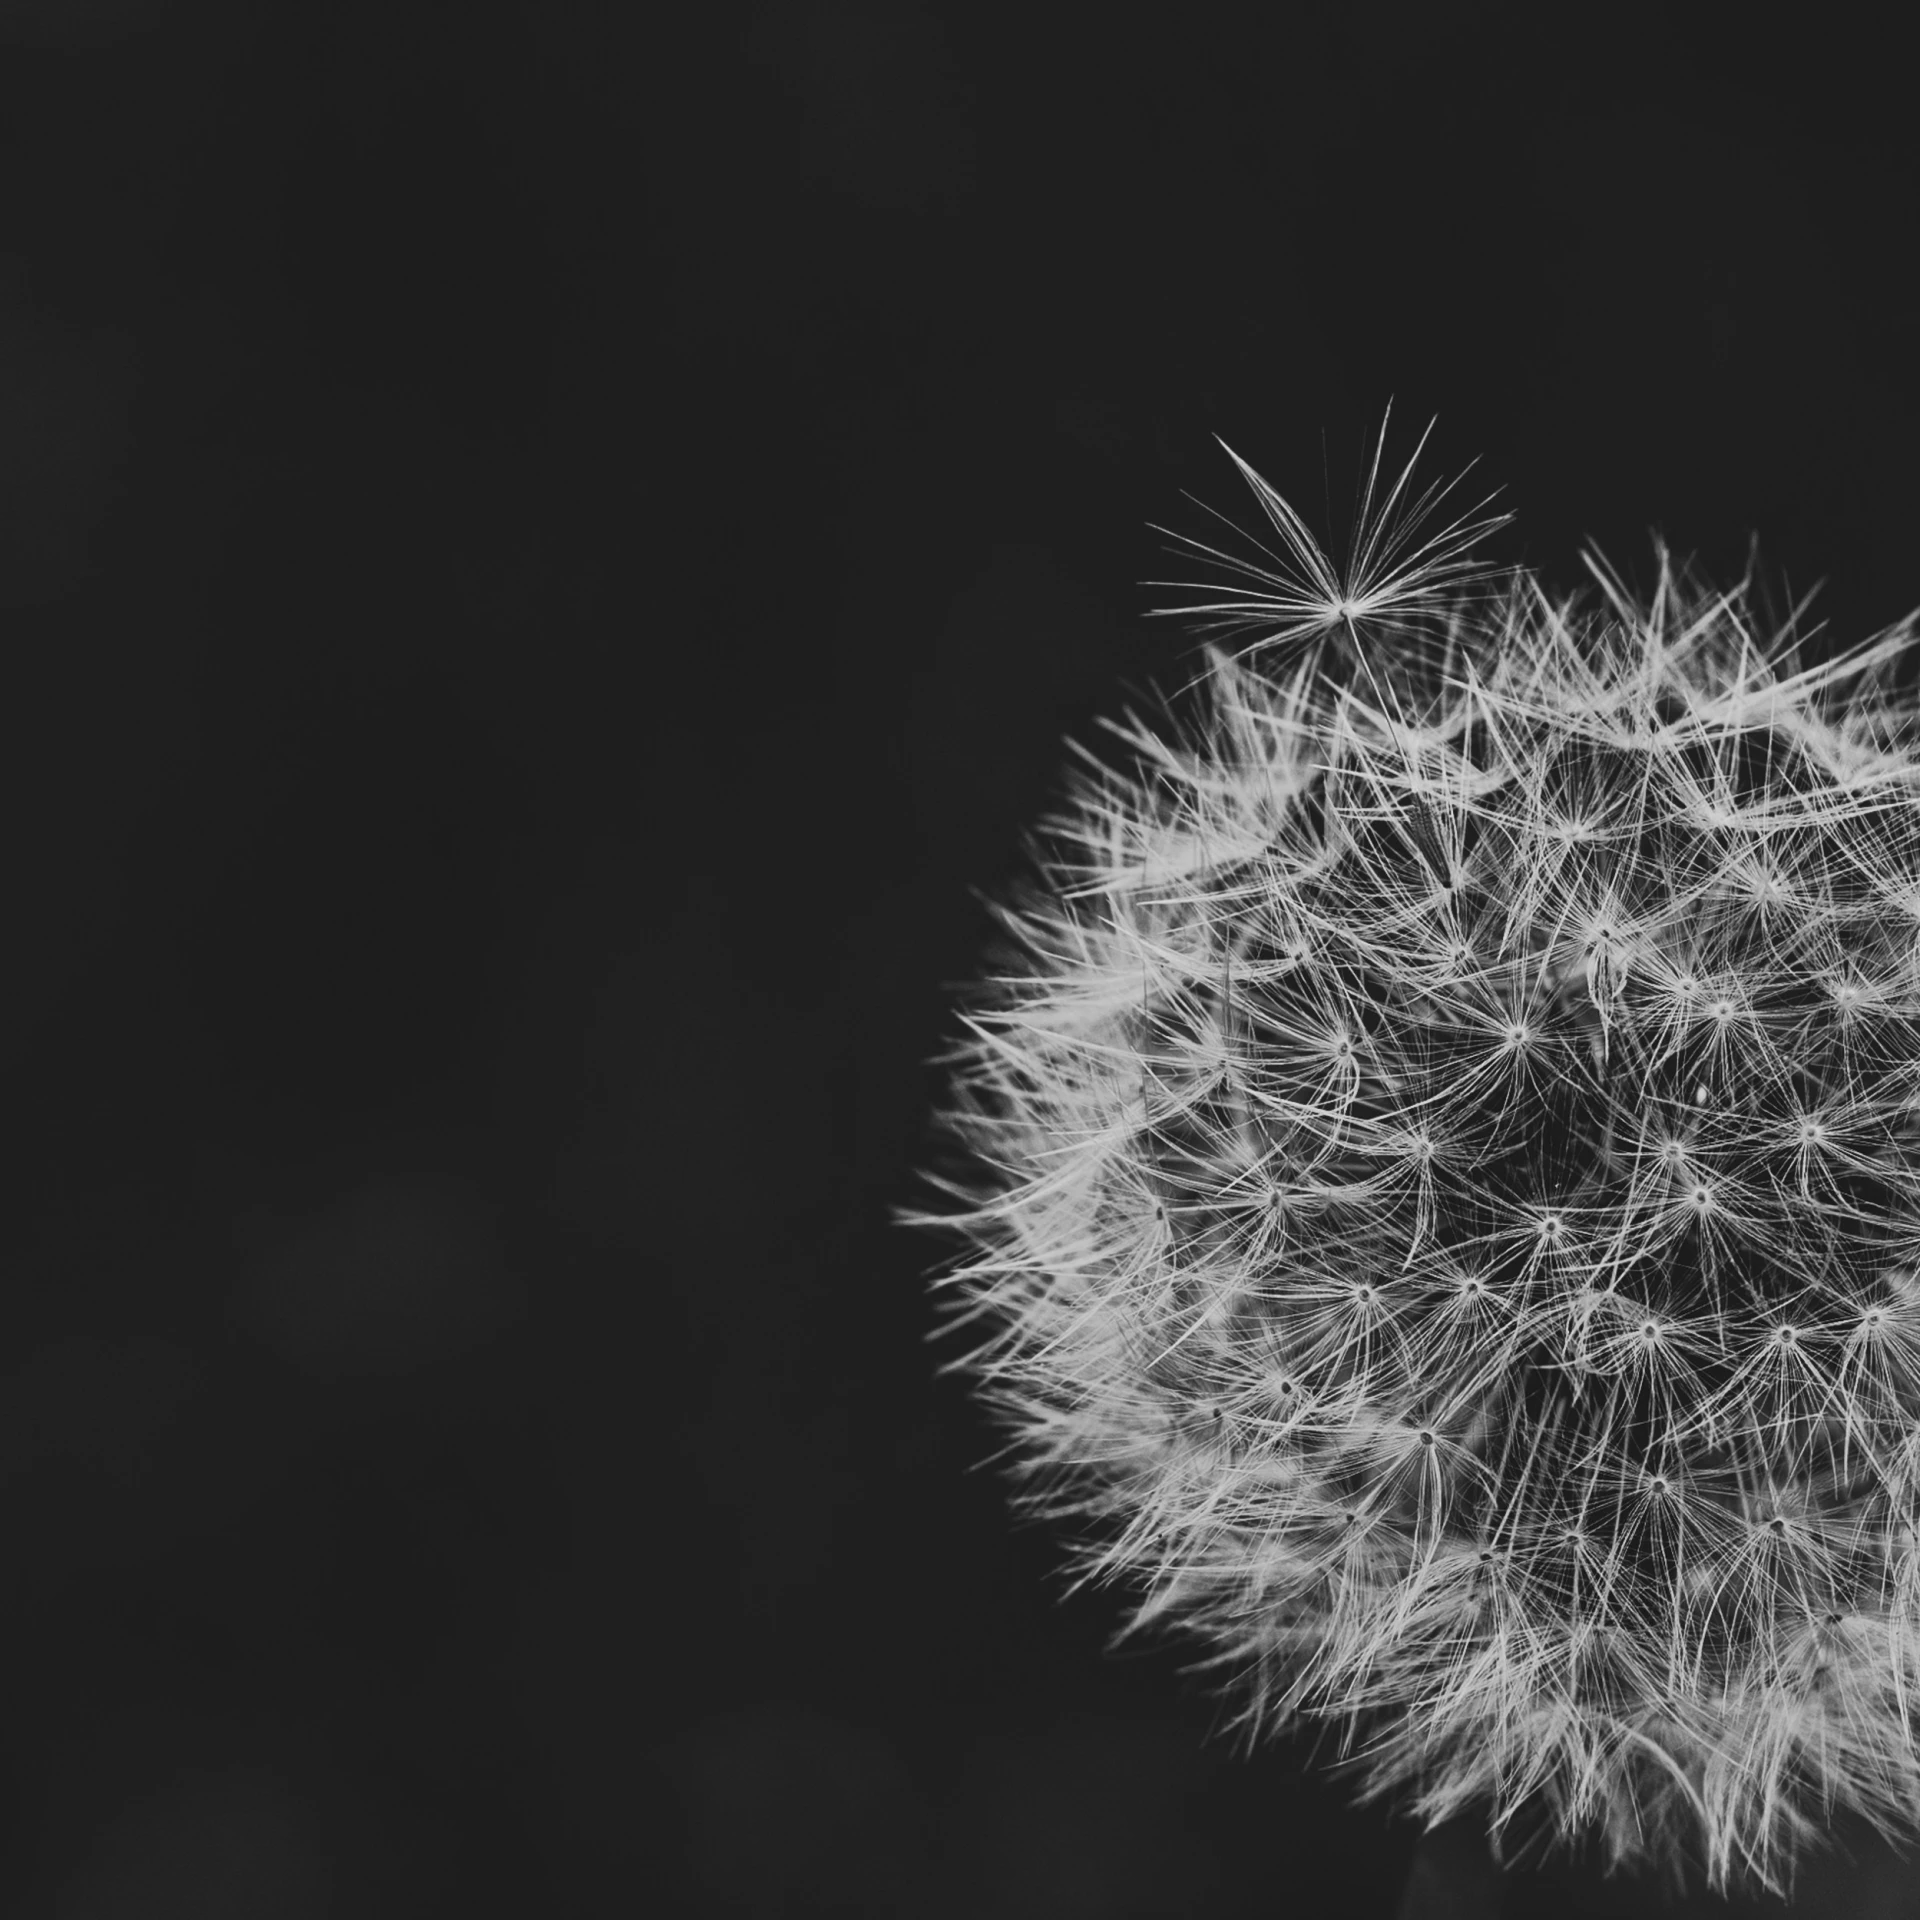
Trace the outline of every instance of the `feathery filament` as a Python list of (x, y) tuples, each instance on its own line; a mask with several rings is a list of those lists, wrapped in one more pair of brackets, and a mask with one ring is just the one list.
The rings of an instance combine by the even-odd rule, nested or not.
[(1711, 1883), (1779, 1883), (1837, 1807), (1904, 1834), (1920, 1825), (1920, 1221), (1920, 766), (1913, 701), (1890, 678), (1912, 624), (1818, 667), (1795, 667), (1793, 630), (1757, 631), (1746, 589), (1708, 591), (1660, 550), (1657, 587), (1643, 603), (1594, 555), (1599, 606), (1476, 567), (1485, 518), (1420, 541), (1405, 472), (1376, 510), (1377, 455), (1352, 566), (1338, 571), (1277, 494), (1240, 462), (1283, 547), (1190, 610), (1254, 638), (1237, 653), (1210, 647), (1195, 723), (1115, 725), (1133, 770), (1087, 761), (1024, 897), (1001, 912), (1013, 949), (965, 1018), (945, 1124), (967, 1158), (941, 1210), (907, 1216), (965, 1239), (946, 1285), (978, 1342), (960, 1361), (1007, 1425), (1032, 1511), (1074, 1523), (1080, 1573), (1132, 1586), (1132, 1626), (1177, 1625), (1227, 1678), (1249, 1739), (1303, 1718), (1333, 1726), (1367, 1786), (1433, 1821), (1484, 1804), (1497, 1837), (1525, 1811), (1561, 1837), (1595, 1836), (1611, 1861), (1701, 1859)]

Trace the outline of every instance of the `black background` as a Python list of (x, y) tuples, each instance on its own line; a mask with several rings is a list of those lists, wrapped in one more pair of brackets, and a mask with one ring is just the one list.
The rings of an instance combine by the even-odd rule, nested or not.
[(1184, 490), (1247, 519), (1217, 432), (1335, 535), (1386, 401), (1400, 454), (1435, 413), (1430, 472), (1465, 466), (1521, 515), (1498, 547), (1571, 586), (1587, 535), (1644, 580), (1650, 525), (1727, 576), (1749, 538), (1850, 637), (1919, 602), (1914, 163), (1902, 64), (1885, 44), (1684, 28), (1657, 13), (1485, 5), (1139, 12), (894, 0), (480, 8), (394, 0), (0, 0), (0, 777), (6, 782), (0, 1028), (8, 1132), (0, 1367), (0, 1910), (66, 1916), (661, 1912), (1027, 1916), (1390, 1912), (1413, 1837), (1307, 1769), (1304, 1745), (1236, 1760), (1175, 1650), (1108, 1658), (1113, 1597), (1059, 1598), (1055, 1543), (1008, 1526), (988, 1429), (927, 1345), (930, 1242), (901, 1233), (950, 999), (1046, 798), (1068, 734), (1190, 658), (1141, 580), (1169, 571), (1148, 520), (1205, 531)]

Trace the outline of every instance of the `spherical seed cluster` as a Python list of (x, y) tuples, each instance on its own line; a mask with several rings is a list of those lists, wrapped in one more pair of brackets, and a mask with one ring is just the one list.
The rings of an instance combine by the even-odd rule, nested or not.
[(1660, 555), (1656, 591), (1639, 602), (1595, 559), (1601, 601), (1552, 601), (1528, 575), (1474, 598), (1456, 540), (1343, 578), (1268, 504), (1288, 562), (1230, 610), (1306, 651), (1281, 674), (1265, 648), (1212, 652), (1197, 724), (1119, 727), (1134, 765), (1082, 774), (1028, 896), (1003, 912), (1016, 950), (966, 1019), (948, 1122), (969, 1156), (938, 1222), (967, 1240), (949, 1283), (979, 1340), (963, 1361), (1008, 1424), (1033, 1510), (1080, 1520), (1079, 1565), (1140, 1595), (1132, 1622), (1183, 1626), (1231, 1678), (1250, 1735), (1305, 1718), (1335, 1727), (1367, 1786), (1434, 1820), (1479, 1805), (1498, 1834), (1523, 1814), (1622, 1861), (1703, 1859), (1711, 1883), (1778, 1882), (1839, 1806), (1903, 1833), (1920, 1821), (1920, 1757), (1909, 1704), (1920, 1690), (1920, 752), (1892, 674), (1908, 625), (1825, 667), (1793, 669), (1790, 633), (1756, 633), (1747, 592), (1707, 593)]

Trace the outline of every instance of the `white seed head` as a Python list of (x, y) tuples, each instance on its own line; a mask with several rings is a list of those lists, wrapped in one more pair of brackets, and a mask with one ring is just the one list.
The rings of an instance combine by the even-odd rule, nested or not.
[(1656, 588), (1640, 601), (1593, 555), (1600, 604), (1554, 599), (1524, 573), (1490, 594), (1469, 550), (1489, 521), (1416, 543), (1404, 472), (1339, 571), (1281, 499), (1241, 463), (1285, 551), (1197, 610), (1256, 638), (1237, 656), (1214, 649), (1192, 719), (1117, 727), (1136, 769), (1084, 775), (1024, 898), (1002, 911), (1013, 945), (966, 1018), (946, 1124), (962, 1158), (916, 1221), (963, 1239), (946, 1284), (975, 1343), (959, 1361), (1009, 1428), (1031, 1511), (1074, 1523), (1078, 1567), (1131, 1590), (1132, 1624), (1183, 1630), (1230, 1689), (1249, 1738), (1315, 1719), (1339, 1728), (1367, 1788), (1434, 1820), (1477, 1805), (1498, 1833), (1524, 1815), (1621, 1860), (1701, 1860), (1713, 1885), (1782, 1885), (1837, 1806), (1900, 1834), (1920, 1831), (1920, 1284), (1920, 964), (1920, 707), (1891, 677), (1911, 623), (1818, 667), (1795, 666), (1796, 635), (1755, 630), (1745, 590), (1710, 592), (1660, 553)]

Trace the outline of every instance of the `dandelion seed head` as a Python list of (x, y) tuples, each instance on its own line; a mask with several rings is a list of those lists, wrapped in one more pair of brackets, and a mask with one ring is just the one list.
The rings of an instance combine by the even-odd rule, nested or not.
[(1617, 1861), (1699, 1859), (1713, 1886), (1781, 1886), (1838, 1807), (1904, 1835), (1920, 1824), (1920, 1140), (1920, 700), (1894, 676), (1914, 621), (1814, 666), (1736, 590), (1711, 589), (1659, 548), (1654, 588), (1639, 596), (1596, 554), (1584, 596), (1484, 565), (1482, 508), (1432, 532), (1440, 491), (1385, 476), (1376, 450), (1352, 549), (1340, 565), (1243, 461), (1270, 537), (1253, 558), (1187, 541), (1222, 577), (1185, 611), (1219, 636), (1190, 710), (1116, 726), (1126, 770), (1093, 759), (1047, 837), (953, 1053), (942, 1205), (910, 1216), (961, 1241), (943, 1281), (970, 1376), (1008, 1431), (1024, 1509), (1067, 1528), (1077, 1575), (1129, 1594), (1128, 1631), (1181, 1633), (1220, 1682), (1249, 1741), (1305, 1721), (1335, 1729), (1362, 1788), (1436, 1818), (1477, 1806), (1497, 1833), (1534, 1820)]

